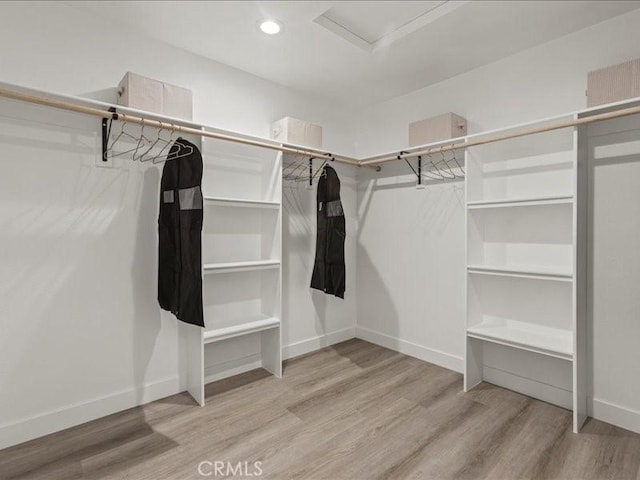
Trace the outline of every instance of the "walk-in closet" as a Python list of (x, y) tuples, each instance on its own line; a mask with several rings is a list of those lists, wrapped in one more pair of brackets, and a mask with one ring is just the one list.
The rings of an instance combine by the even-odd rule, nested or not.
[(23, 1), (0, 3), (0, 480), (263, 478), (277, 480), (463, 479), (639, 480), (640, 469), (640, 159), (640, 0), (472, 1)]

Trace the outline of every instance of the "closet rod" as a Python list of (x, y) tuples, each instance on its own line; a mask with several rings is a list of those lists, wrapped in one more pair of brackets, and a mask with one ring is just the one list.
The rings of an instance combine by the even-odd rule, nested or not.
[(636, 106), (614, 111), (597, 114), (590, 116), (543, 126), (524, 129), (519, 131), (486, 137), (466, 142), (461, 142), (439, 147), (432, 147), (412, 152), (403, 152), (398, 154), (375, 158), (364, 159), (360, 161), (360, 166), (370, 166), (397, 160), (419, 156), (442, 153), (449, 151), (467, 148), (525, 136), (588, 124), (593, 122), (600, 121), (622, 117), (640, 113), (640, 106)]
[[(120, 120), (125, 122), (168, 130), (243, 144), (305, 156), (324, 157), (329, 160), (354, 166), (361, 166), (359, 161), (342, 155), (333, 155), (329, 153), (302, 149), (282, 144), (271, 143), (193, 128), (181, 125), (177, 125), (168, 121), (164, 122), (128, 114), (114, 113), (107, 110), (85, 106), (39, 96), (31, 95), (5, 89), (0, 89), (0, 97), (22, 101), (95, 116), (108, 119)], [(366, 167), (379, 171), (379, 166), (371, 165)]]

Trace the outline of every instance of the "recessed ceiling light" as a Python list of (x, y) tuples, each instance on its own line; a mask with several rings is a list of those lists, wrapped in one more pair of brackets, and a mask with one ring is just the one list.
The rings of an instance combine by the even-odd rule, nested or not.
[(259, 27), (262, 32), (269, 35), (273, 35), (278, 34), (281, 30), (281, 24), (274, 20), (265, 20), (260, 23)]

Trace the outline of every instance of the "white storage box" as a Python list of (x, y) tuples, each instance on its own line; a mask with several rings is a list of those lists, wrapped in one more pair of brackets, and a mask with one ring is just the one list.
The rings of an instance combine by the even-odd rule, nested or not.
[(590, 107), (619, 101), (640, 96), (640, 58), (620, 64), (588, 72), (587, 79), (587, 106)]
[(276, 140), (280, 142), (301, 145), (313, 148), (322, 148), (322, 127), (318, 125), (305, 121), (290, 117), (285, 117), (272, 123), (271, 128), (271, 139)]
[(191, 90), (151, 79), (128, 71), (119, 84), (119, 104), (124, 106), (187, 120), (192, 120), (193, 110), (192, 94)]
[(452, 138), (463, 136), (467, 134), (467, 124), (466, 119), (453, 113), (447, 113), (438, 116), (414, 122), (409, 125), (409, 146), (414, 147)]

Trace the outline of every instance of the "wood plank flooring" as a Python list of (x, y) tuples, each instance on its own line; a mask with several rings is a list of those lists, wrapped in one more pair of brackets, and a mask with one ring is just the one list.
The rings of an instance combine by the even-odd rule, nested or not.
[[(363, 480), (376, 479), (640, 479), (640, 435), (590, 419), (579, 436), (571, 432), (571, 412), (485, 383), (466, 395), (462, 391), (462, 375), (359, 340), (352, 340), (286, 362), (283, 379), (277, 380), (261, 369), (208, 385), (206, 392), (207, 406), (198, 408), (187, 394), (176, 395), (5, 450), (0, 451), (0, 479), (171, 479), (234, 478)], [(216, 461), (230, 463), (235, 470), (213, 470)], [(197, 467), (203, 460), (202, 473), (213, 473), (208, 477), (201, 476)], [(260, 462), (261, 477), (254, 462)]]

